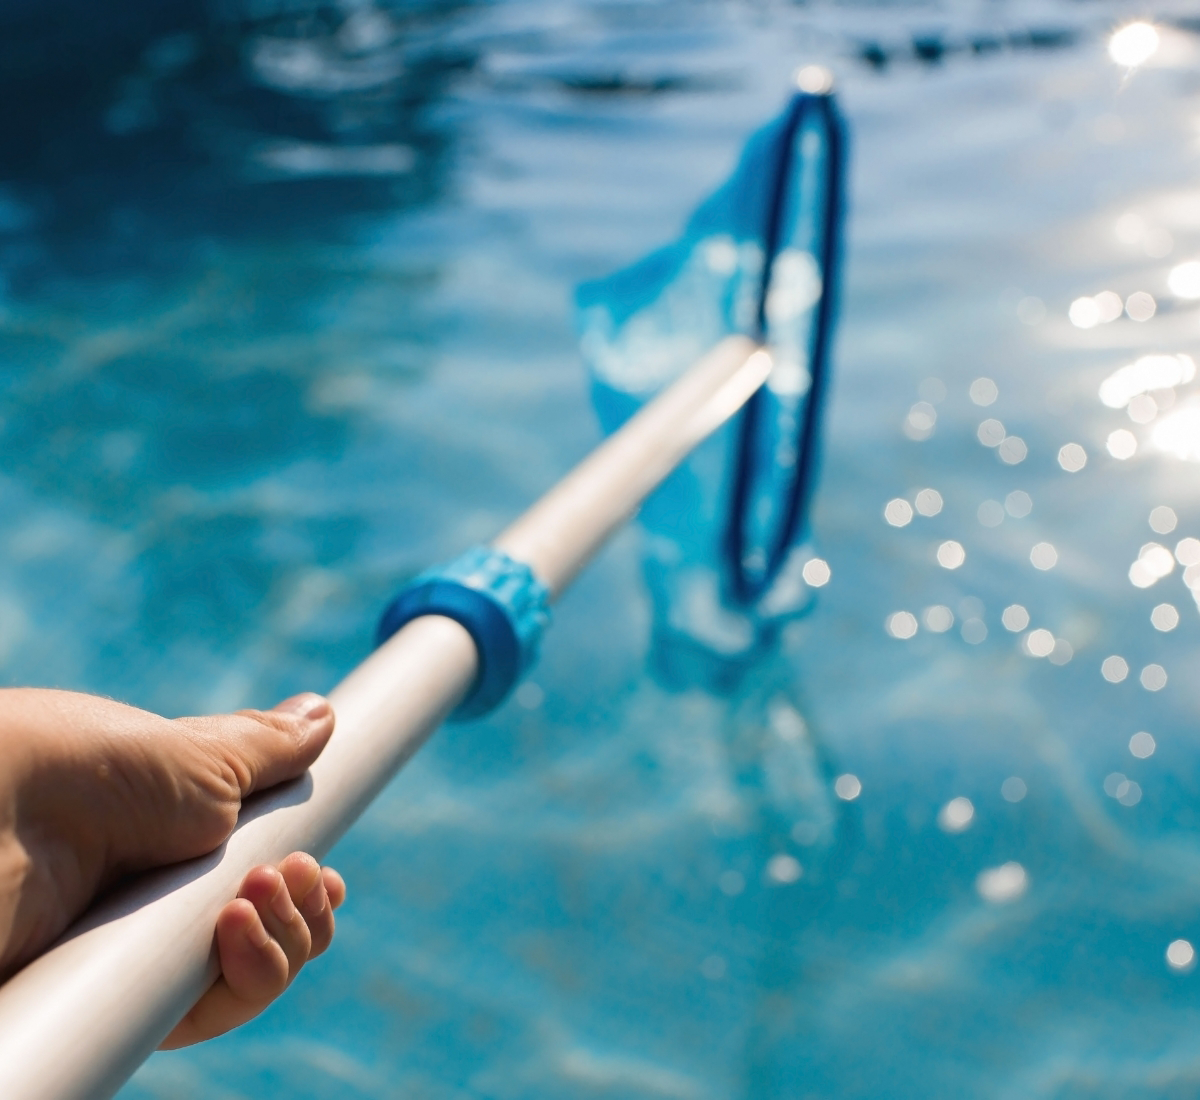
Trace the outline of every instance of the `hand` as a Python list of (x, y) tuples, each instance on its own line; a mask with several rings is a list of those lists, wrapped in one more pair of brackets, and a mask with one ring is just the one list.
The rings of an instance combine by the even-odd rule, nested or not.
[(303, 853), (292, 853), (275, 868), (261, 865), (245, 877), (238, 898), (226, 905), (218, 917), (216, 933), (222, 975), (164, 1041), (161, 1049), (171, 1049), (196, 1043), (221, 1034), (256, 1016), (286, 989), (305, 962), (326, 950), (334, 933), (334, 911), (345, 898), (345, 885), (335, 870), (320, 867), (313, 858)]
[[(232, 831), (245, 796), (302, 774), (322, 750), (333, 730), (334, 715), (323, 697), (307, 694), (288, 700), (273, 711), (170, 720), (102, 698), (58, 691), (11, 688), (0, 692), (0, 976), (6, 977), (49, 945), (102, 889), (133, 872), (202, 855), (218, 847)], [(333, 911), (346, 893), (340, 876), (296, 852), (275, 868), (259, 867), (249, 872), (238, 895), (219, 915), (216, 936), (223, 974), (164, 1044), (176, 1047), (217, 1035), (253, 1017), (283, 990), (306, 960), (326, 949), (333, 933)]]

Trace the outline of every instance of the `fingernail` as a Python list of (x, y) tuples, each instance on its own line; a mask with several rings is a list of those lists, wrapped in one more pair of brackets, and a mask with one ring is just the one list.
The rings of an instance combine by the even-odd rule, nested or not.
[(260, 920), (256, 920), (247, 927), (246, 932), (247, 938), (254, 948), (261, 951), (265, 948), (270, 941), (270, 937), (265, 928)]
[(328, 902), (326, 891), (323, 882), (319, 881), (302, 901), (301, 908), (306, 919), (314, 919), (318, 917), (324, 912)]
[(331, 709), (328, 700), (324, 697), (316, 693), (308, 692), (290, 698), (277, 705), (276, 710), (296, 714), (309, 721), (317, 721), (328, 715)]
[(279, 886), (270, 903), (272, 910), (278, 919), (287, 925), (296, 916), (296, 909), (285, 882), (281, 881)]

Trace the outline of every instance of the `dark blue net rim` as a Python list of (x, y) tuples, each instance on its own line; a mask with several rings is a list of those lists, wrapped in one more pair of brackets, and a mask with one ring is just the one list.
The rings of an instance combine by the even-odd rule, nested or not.
[(723, 546), (726, 591), (733, 602), (745, 606), (755, 603), (772, 586), (806, 524), (817, 473), (821, 417), (828, 385), (829, 361), (841, 259), (846, 143), (845, 130), (832, 96), (800, 93), (794, 96), (774, 148), (775, 161), (764, 233), (764, 260), (754, 336), (762, 342), (767, 336), (766, 304), (775, 262), (781, 248), (787, 202), (802, 168), (797, 136), (806, 123), (815, 122), (825, 144), (824, 177), (820, 183), (822, 199), (818, 221), (821, 291), (810, 336), (809, 357), (810, 385), (797, 427), (796, 457), (775, 526), (767, 539), (761, 568), (748, 568), (748, 524), (756, 473), (756, 440), (764, 422), (769, 395), (763, 387), (749, 401), (741, 414), (730, 486), (730, 499)]

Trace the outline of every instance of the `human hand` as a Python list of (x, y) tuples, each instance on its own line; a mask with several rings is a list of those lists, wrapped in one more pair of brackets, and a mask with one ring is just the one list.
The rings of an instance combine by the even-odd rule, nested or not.
[[(325, 699), (308, 693), (286, 701), (272, 711), (170, 720), (102, 698), (58, 691), (11, 689), (0, 691), (0, 978), (6, 977), (50, 944), (101, 890), (129, 873), (202, 855), (218, 847), (232, 831), (245, 796), (302, 774), (323, 748), (333, 730), (334, 716)], [(333, 935), (333, 910), (345, 898), (342, 878), (301, 853), (292, 853), (277, 868), (257, 867), (246, 876), (238, 895), (218, 916), (216, 938), (223, 974), (163, 1045), (180, 1046), (219, 1034), (257, 1014), (286, 987), (306, 960), (324, 951)]]
[(321, 868), (312, 857), (300, 852), (287, 856), (277, 867), (261, 866), (252, 870), (244, 879), (238, 897), (225, 906), (218, 917), (216, 935), (222, 975), (163, 1042), (161, 1049), (183, 1047), (221, 1034), (255, 1017), (286, 989), (305, 962), (326, 950), (334, 933), (334, 910), (345, 900), (345, 885), (340, 875), (331, 868)]

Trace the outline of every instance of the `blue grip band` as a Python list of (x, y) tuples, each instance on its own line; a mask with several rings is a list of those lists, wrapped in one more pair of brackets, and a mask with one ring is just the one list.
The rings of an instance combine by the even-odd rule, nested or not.
[(470, 634), (478, 651), (479, 668), (474, 685), (450, 719), (465, 720), (481, 716), (500, 704), (537, 659), (542, 634), (549, 621), (549, 590), (538, 581), (529, 567), (488, 546), (477, 546), (445, 565), (421, 574), (388, 605), (377, 628), (376, 645), (382, 644), (408, 622), (423, 615), (440, 615), (458, 621)]

